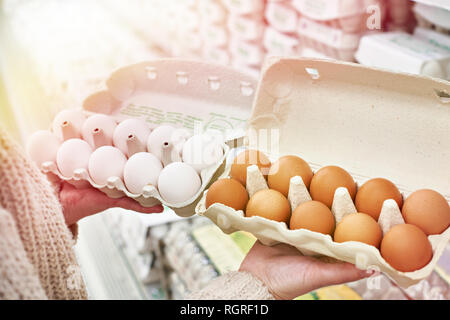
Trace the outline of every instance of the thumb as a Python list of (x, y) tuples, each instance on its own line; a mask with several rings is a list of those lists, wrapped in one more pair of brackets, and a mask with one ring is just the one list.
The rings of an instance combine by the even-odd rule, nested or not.
[(112, 206), (119, 207), (125, 209), (134, 211), (142, 213), (160, 213), (164, 211), (164, 207), (160, 204), (154, 206), (148, 207), (141, 206), (136, 200), (129, 198), (125, 197), (121, 197), (123, 198), (115, 199), (113, 202)]
[(351, 263), (341, 262), (330, 263), (318, 262), (320, 266), (312, 277), (311, 281), (314, 281), (318, 287), (333, 285), (356, 281), (365, 278), (369, 277), (375, 273), (374, 271), (361, 270)]

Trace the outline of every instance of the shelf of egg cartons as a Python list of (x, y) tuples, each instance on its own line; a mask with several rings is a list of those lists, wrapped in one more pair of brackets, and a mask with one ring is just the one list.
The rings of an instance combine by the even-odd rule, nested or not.
[(24, 141), (31, 132), (33, 132), (51, 122), (51, 117), (63, 106), (80, 105), (85, 96), (104, 87), (103, 80), (115, 69), (123, 65), (153, 58), (160, 57), (162, 51), (139, 38), (128, 26), (119, 23), (115, 15), (96, 2), (57, 1), (51, 0), (44, 4), (36, 0), (19, 2), (4, 13), (2, 43), (2, 69), (13, 111)]
[(265, 11), (265, 18), (268, 24), (264, 32), (263, 45), (268, 55), (288, 56), (297, 55), (300, 49), (300, 42), (296, 33), (299, 16), (298, 12), (294, 8), (289, 0), (285, 0), (281, 1), (269, 1), (266, 6)]
[(111, 220), (116, 216), (123, 214), (122, 209), (111, 209), (106, 211), (86, 218), (79, 222), (79, 234), (77, 242), (74, 248), (80, 265), (82, 274), (88, 290), (90, 299), (149, 299), (150, 297), (141, 280), (133, 261), (129, 259), (129, 253), (125, 252), (123, 239), (117, 235), (111, 227)]
[(111, 1), (103, 1), (105, 6), (116, 14), (123, 22), (132, 27), (138, 36), (158, 46), (164, 51), (166, 56), (189, 58), (197, 58), (201, 57), (201, 51), (203, 43), (200, 33), (200, 7), (203, 1), (199, 2), (190, 0), (178, 1), (151, 0), (147, 1), (139, 0), (134, 0), (125, 2), (116, 0)]
[(264, 12), (266, 1), (258, 0), (221, 0), (229, 13), (227, 21), (227, 26), (230, 37), (228, 46), (231, 57), (231, 65), (236, 68), (247, 72), (258, 77), (259, 71), (265, 57), (265, 51), (262, 43), (264, 32), (266, 26), (264, 18)]
[(154, 248), (154, 243), (164, 235), (164, 231), (157, 231), (160, 229), (165, 230), (165, 225), (181, 220), (182, 218), (176, 215), (172, 210), (165, 208), (164, 212), (160, 214), (144, 214), (136, 213), (130, 214), (121, 209), (109, 210), (107, 214), (103, 215), (103, 220), (109, 228), (112, 237), (123, 251), (133, 270), (139, 280), (145, 282), (150, 281), (155, 275), (150, 273), (151, 266), (154, 261), (151, 255)]
[(300, 16), (297, 28), (297, 34), (300, 40), (301, 46), (301, 54), (305, 56), (315, 56), (316, 51), (319, 57), (327, 57), (333, 59), (345, 61), (354, 61), (354, 54), (359, 46), (359, 41), (363, 34), (373, 30), (380, 31), (385, 15), (384, 11), (385, 9), (383, 0), (370, 0), (360, 1), (356, 0), (348, 2), (340, 0), (325, 1), (299, 0), (292, 0), (291, 4), (298, 12)]
[(227, 26), (228, 15), (228, 11), (220, 0), (213, 1), (200, 1), (198, 6), (200, 17), (200, 32), (203, 41), (202, 56), (206, 61), (208, 61), (225, 65), (229, 65), (231, 61), (228, 45), (230, 36)]
[(213, 224), (207, 218), (195, 216), (189, 220), (184, 220), (170, 224), (166, 233), (162, 240), (163, 244), (161, 251), (161, 256), (164, 260), (164, 264), (174, 271), (181, 282), (177, 286), (170, 271), (166, 275), (169, 285), (176, 285), (181, 294), (185, 295), (192, 291), (200, 290), (210, 281), (219, 275), (209, 259), (193, 237), (192, 232), (205, 226)]

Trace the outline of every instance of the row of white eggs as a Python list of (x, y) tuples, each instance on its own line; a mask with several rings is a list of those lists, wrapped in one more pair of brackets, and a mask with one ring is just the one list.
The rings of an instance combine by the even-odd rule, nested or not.
[(107, 184), (107, 180), (112, 177), (117, 177), (121, 179), (129, 192), (137, 195), (141, 194), (145, 186), (151, 185), (157, 188), (162, 198), (170, 203), (180, 203), (189, 199), (197, 193), (201, 186), (201, 171), (219, 162), (223, 156), (222, 142), (215, 136), (203, 134), (193, 135), (186, 129), (180, 129), (167, 125), (158, 126), (152, 131), (147, 123), (140, 119), (132, 118), (124, 120), (117, 124), (113, 117), (101, 114), (95, 114), (88, 117), (80, 110), (64, 110), (55, 117), (52, 126), (52, 132), (48, 130), (37, 131), (29, 139), (27, 145), (27, 151), (31, 158), (40, 166), (46, 162), (56, 163), (58, 169), (62, 176), (69, 178), (73, 177), (76, 170), (85, 169), (94, 183), (103, 186)]

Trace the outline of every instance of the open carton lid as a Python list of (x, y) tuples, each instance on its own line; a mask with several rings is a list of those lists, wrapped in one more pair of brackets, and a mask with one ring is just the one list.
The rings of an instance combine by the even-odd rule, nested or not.
[[(450, 179), (448, 167), (450, 163), (450, 83), (425, 77), (391, 72), (348, 63), (312, 59), (270, 57), (263, 68), (247, 129), (247, 144), (249, 148), (261, 150), (272, 159), (285, 155), (298, 155), (308, 162), (314, 170), (327, 165), (338, 165), (347, 170), (360, 185), (370, 178), (383, 177), (389, 179), (397, 185), (405, 197), (417, 189), (426, 188), (434, 189), (450, 200)], [(341, 243), (334, 242), (331, 236), (303, 229), (289, 230), (285, 223), (266, 219), (258, 216), (246, 217), (243, 211), (238, 211), (217, 202), (206, 209), (205, 203), (206, 191), (196, 208), (196, 212), (211, 219), (227, 234), (241, 229), (251, 233), (267, 246), (286, 242), (307, 255), (323, 255), (355, 264), (358, 268), (382, 271), (402, 287), (411, 286), (430, 275), (450, 239), (450, 227), (440, 235), (433, 235), (429, 237), (433, 250), (433, 259), (421, 269), (411, 272), (401, 272), (391, 267), (382, 257), (378, 248), (359, 242), (353, 241)], [(221, 177), (229, 176), (229, 166)]]
[[(356, 64), (319, 60), (270, 57), (263, 69), (248, 127), (253, 130), (268, 129), (279, 130), (279, 140), (270, 144), (262, 143), (256, 139), (249, 139), (250, 147), (255, 147), (275, 157), (290, 154), (300, 155), (315, 168), (330, 165), (337, 165), (343, 167), (358, 180), (381, 177), (391, 180), (405, 193), (424, 188), (434, 189), (450, 200), (450, 83), (430, 78), (384, 71)], [(279, 154), (273, 154), (277, 149)]]
[(95, 93), (84, 100), (83, 108), (88, 111), (109, 114), (120, 120), (132, 117), (142, 118), (148, 122), (152, 128), (162, 124), (168, 124), (193, 130), (197, 122), (202, 124), (205, 130), (210, 129), (227, 132), (232, 136), (242, 135), (250, 112), (256, 85), (256, 79), (247, 74), (222, 65), (181, 59), (172, 59), (168, 58), (134, 64), (115, 71), (106, 82), (107, 90)]

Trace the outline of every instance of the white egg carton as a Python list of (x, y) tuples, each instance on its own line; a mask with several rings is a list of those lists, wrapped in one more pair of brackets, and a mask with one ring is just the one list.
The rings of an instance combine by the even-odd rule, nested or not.
[[(449, 102), (450, 86), (448, 82), (424, 77), (384, 71), (355, 64), (322, 60), (272, 57), (266, 60), (258, 87), (249, 124), (247, 144), (249, 148), (263, 151), (273, 160), (283, 155), (297, 155), (308, 161), (314, 171), (328, 164), (338, 165), (347, 170), (359, 185), (372, 178), (383, 177), (396, 183), (405, 198), (416, 189), (429, 188), (438, 191), (450, 202), (450, 179), (448, 167), (450, 160), (450, 108)], [(285, 243), (292, 245), (307, 255), (323, 255), (352, 263), (362, 269), (369, 269), (383, 272), (404, 288), (410, 286), (429, 276), (450, 239), (450, 227), (440, 235), (429, 236), (434, 254), (429, 264), (420, 270), (405, 273), (393, 269), (382, 257), (378, 249), (360, 242), (335, 243), (330, 236), (306, 230), (288, 230), (286, 224), (255, 216), (248, 218), (241, 212), (217, 203), (205, 209), (206, 190), (195, 211), (211, 219), (226, 233), (242, 230), (250, 232), (266, 245)], [(339, 188), (335, 194), (332, 211), (338, 222), (347, 214), (354, 214), (356, 210), (346, 188)], [(384, 233), (395, 224), (404, 223), (395, 200), (386, 200), (379, 221)], [(291, 183), (289, 199), (293, 207), (311, 198), (300, 177), (294, 177)], [(278, 150), (274, 150), (255, 139), (250, 139), (258, 129), (279, 130)], [(258, 189), (267, 187), (256, 166), (249, 167), (248, 190), (251, 195)], [(229, 165), (221, 177), (227, 177), (230, 169)]]
[(381, 19), (384, 20), (386, 7), (382, 0), (292, 0), (293, 7), (299, 12), (301, 16), (318, 21), (325, 22), (334, 28), (337, 28), (349, 33), (357, 33), (365, 31), (367, 27), (365, 23), (369, 16), (377, 11), (380, 15)]
[(436, 7), (420, 3), (416, 3), (413, 7), (413, 11), (418, 22), (418, 25), (422, 27), (435, 30), (446, 35), (450, 35), (450, 10), (443, 9)]
[(227, 9), (231, 14), (246, 15), (250, 14), (259, 13), (263, 11), (264, 10), (265, 2), (264, 0), (223, 0), (222, 2)]
[(343, 0), (292, 0), (292, 5), (302, 14), (316, 20), (329, 20), (341, 18), (359, 14), (362, 14), (364, 11), (363, 2), (359, 0), (349, 0), (351, 1)]
[(303, 17), (300, 17), (298, 24), (297, 32), (302, 46), (313, 48), (322, 53), (339, 60), (348, 61), (354, 61), (354, 54), (358, 47), (362, 34), (360, 33), (348, 33), (338, 28), (334, 28), (326, 24)]
[(126, 196), (134, 199), (147, 208), (161, 203), (171, 208), (179, 215), (184, 217), (191, 216), (195, 213), (194, 209), (205, 188), (223, 172), (229, 147), (225, 142), (241, 136), (244, 131), (243, 126), (249, 114), (256, 84), (253, 77), (230, 68), (214, 64), (174, 59), (162, 59), (153, 61), (140, 63), (122, 68), (113, 73), (106, 83), (107, 90), (95, 93), (85, 99), (83, 107), (86, 115), (100, 113), (111, 115), (118, 122), (131, 117), (141, 118), (147, 121), (152, 129), (157, 127), (160, 122), (193, 130), (194, 123), (201, 123), (206, 130), (221, 130), (226, 133), (223, 146), (224, 154), (220, 162), (201, 171), (201, 188), (192, 198), (181, 203), (169, 203), (162, 198), (154, 186), (145, 186), (142, 194), (131, 194), (119, 177), (110, 177), (105, 185), (96, 184), (85, 169), (75, 170), (74, 175), (70, 177), (63, 176), (58, 169), (56, 163), (50, 162), (43, 163), (41, 168), (44, 172), (56, 174), (60, 178), (78, 186), (90, 185), (102, 191), (110, 197), (115, 198)]
[(265, 17), (269, 25), (273, 28), (280, 32), (291, 33), (295, 33), (298, 21), (298, 14), (296, 10), (288, 3), (282, 2), (268, 2), (265, 11)]
[(264, 20), (262, 14), (257, 14), (244, 16), (238, 15), (230, 14), (227, 23), (227, 27), (233, 37), (237, 38), (241, 40), (250, 41), (258, 41), (262, 38), (264, 31), (265, 25)]
[(263, 45), (267, 52), (267, 54), (273, 55), (277, 55), (290, 56), (296, 55), (299, 50), (300, 42), (298, 38), (282, 33), (271, 27), (267, 27), (264, 32)]

